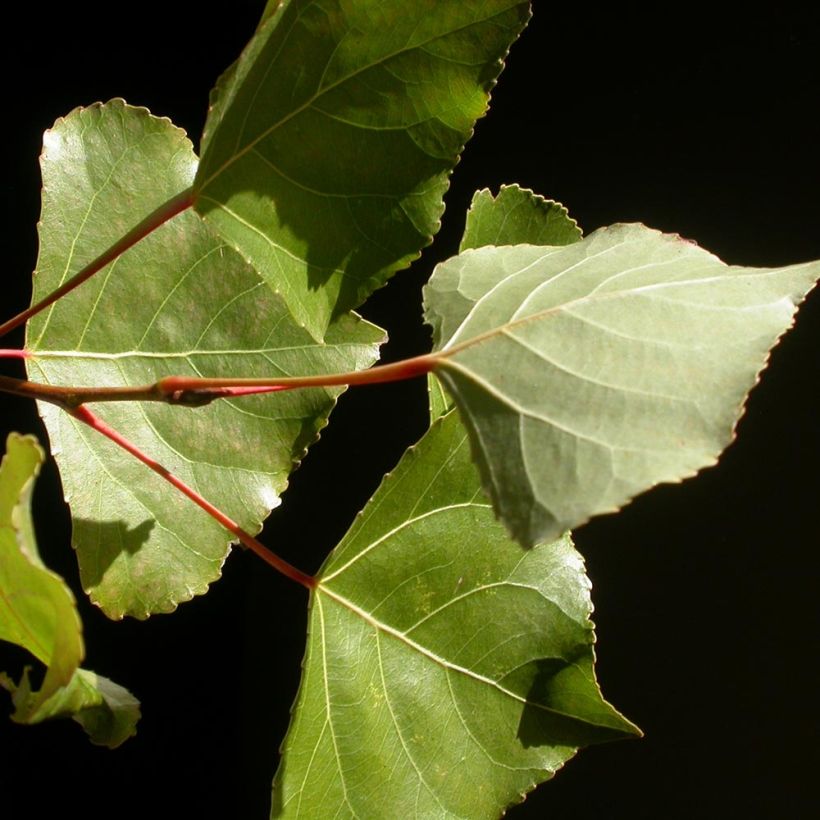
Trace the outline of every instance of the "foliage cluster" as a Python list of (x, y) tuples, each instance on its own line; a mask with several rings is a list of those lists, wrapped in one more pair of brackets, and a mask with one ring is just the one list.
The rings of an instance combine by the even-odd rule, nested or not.
[[(170, 611), (217, 579), (232, 540), (239, 540), (311, 591), (311, 618), (303, 684), (274, 791), (273, 815), (376, 814), (387, 803), (401, 815), (494, 816), (555, 770), (580, 746), (637, 731), (600, 697), (592, 670), (589, 588), (580, 559), (563, 533), (659, 482), (678, 480), (713, 462), (731, 438), (744, 398), (799, 302), (818, 277), (817, 264), (771, 269), (730, 268), (691, 244), (635, 225), (599, 230), (585, 239), (561, 207), (515, 186), (475, 195), (458, 257), (439, 266), (426, 290), (426, 316), (434, 331), (433, 353), (371, 370), (383, 332), (350, 312), (416, 254), (436, 230), (448, 175), (528, 10), (518, 2), (440, 3), (398, 15), (391, 3), (272, 2), (245, 54), (217, 85), (198, 161), (185, 137), (167, 122), (117, 101), (72, 112), (45, 136), (43, 159), (44, 194), (34, 305), (78, 274), (87, 281), (29, 319), (25, 352), (31, 385), (5, 378), (4, 389), (39, 399), (71, 510), (83, 587), (113, 619)], [(306, 577), (253, 538), (285, 487), (289, 473), (325, 423), (342, 385), (431, 374), (432, 427), (384, 483), (317, 575)], [(79, 668), (84, 649), (70, 591), (40, 562), (27, 503), (42, 455), (32, 438), (11, 436), (2, 475), (4, 638), (25, 647), (49, 668), (39, 687), (5, 676), (19, 722), (74, 713), (95, 741), (117, 746), (129, 734), (137, 714), (133, 698), (116, 685)], [(156, 467), (154, 474), (122, 453), (123, 446)], [(187, 498), (167, 487), (168, 476), (186, 488)]]

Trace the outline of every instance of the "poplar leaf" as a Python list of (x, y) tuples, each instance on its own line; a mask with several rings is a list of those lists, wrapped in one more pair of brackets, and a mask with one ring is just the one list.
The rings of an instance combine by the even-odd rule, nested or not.
[[(497, 195), (493, 196), (487, 188), (475, 193), (467, 213), (465, 229), (460, 246), (460, 251), (491, 245), (531, 244), (536, 245), (567, 245), (580, 240), (583, 232), (561, 204), (543, 197), (517, 185), (502, 185)], [(446, 392), (434, 373), (430, 373), (427, 378), (431, 421), (453, 408), (453, 400)]]
[(552, 539), (596, 514), (610, 512), (657, 483), (678, 481), (713, 463), (731, 441), (748, 392), (754, 386), (776, 340), (791, 326), (796, 308), (820, 274), (818, 261), (776, 269), (731, 267), (693, 243), (637, 225), (615, 225), (566, 247), (507, 246), (469, 250), (437, 267), (425, 291), (426, 319), (434, 328), (434, 349), (440, 353), (435, 373), (454, 398), (468, 431), (485, 488), (510, 532), (525, 545)]
[(333, 317), (357, 306), (397, 270), (407, 266), (438, 230), (448, 178), (478, 118), (484, 114), (504, 57), (529, 17), (529, 4), (520, 0), (381, 0), (287, 0), (267, 6), (261, 24), (240, 59), (223, 75), (214, 93), (202, 145), (202, 161), (195, 184), (196, 207), (227, 241), (248, 259), (272, 288), (283, 295), (296, 319), (321, 339)]
[(502, 185), (496, 197), (486, 188), (475, 193), (467, 214), (464, 234), (460, 246), (460, 251), (493, 245), (497, 246), (522, 244), (541, 245), (568, 245), (580, 240), (582, 236), (582, 231), (563, 205), (516, 185)]
[(388, 476), (320, 572), (311, 599), (308, 644), (302, 683), (274, 785), (272, 817), (382, 817), (387, 806), (391, 817), (495, 818), (541, 781), (548, 779), (580, 746), (640, 734), (603, 699), (595, 681), (589, 582), (568, 537), (527, 550), (509, 539), (482, 494), (464, 430), (455, 412), (439, 420)]
[(28, 651), (47, 668), (39, 689), (33, 688), (27, 668), (17, 684), (5, 673), (0, 672), (0, 685), (11, 693), (15, 709), (11, 718), (19, 723), (32, 724), (49, 718), (70, 716), (82, 724), (93, 743), (115, 747), (134, 734), (140, 705), (129, 692), (111, 681), (79, 667), (84, 655), (81, 621), (71, 591), (62, 579), (43, 565), (35, 540), (30, 511), (32, 489), (44, 457), (34, 437), (13, 433), (8, 436), (6, 453), (0, 465), (0, 639), (13, 643)]
[[(264, 377), (347, 371), (371, 365), (384, 333), (351, 313), (337, 318), (320, 344), (293, 320), (284, 302), (194, 212), (184, 212), (152, 233), (79, 288), (30, 321), (27, 336), (29, 378), (43, 383), (94, 387), (150, 384), (165, 376)], [(52, 405), (40, 405), (71, 510), (84, 589), (113, 618), (165, 612), (205, 590), (219, 576), (232, 536), (218, 523), (121, 449)], [(42, 166), (44, 186), (35, 300), (50, 292), (163, 202), (191, 185), (198, 162), (183, 132), (146, 111), (115, 101), (73, 112), (46, 134)], [(194, 410), (153, 402), (94, 405), (97, 415), (250, 532), (257, 533), (287, 484), (287, 477), (323, 427), (341, 389), (304, 390), (217, 402)]]

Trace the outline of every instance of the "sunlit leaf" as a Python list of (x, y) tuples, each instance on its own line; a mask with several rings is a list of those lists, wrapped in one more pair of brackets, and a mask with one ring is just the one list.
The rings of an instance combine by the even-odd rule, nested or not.
[(638, 493), (660, 482), (678, 481), (713, 463), (731, 440), (745, 400), (778, 337), (791, 326), (796, 307), (820, 274), (820, 262), (773, 269), (730, 267), (692, 243), (636, 225), (621, 225), (597, 231), (574, 245), (547, 248), (525, 245), (469, 250), (438, 267), (425, 291), (426, 315), (434, 330), (434, 348), (441, 353), (436, 373), (453, 396), (468, 428), (484, 486), (503, 521), (518, 540), (527, 545), (555, 537), (598, 513), (614, 511)]
[(43, 460), (43, 452), (34, 438), (13, 433), (8, 437), (6, 453), (0, 465), (0, 639), (13, 643), (27, 650), (47, 668), (39, 689), (32, 688), (29, 671), (25, 670), (17, 684), (7, 674), (0, 672), (0, 686), (10, 691), (15, 709), (11, 718), (20, 723), (36, 723), (51, 717), (72, 716), (83, 725), (93, 742), (113, 747), (118, 745), (134, 733), (139, 714), (139, 704), (125, 689), (102, 677), (78, 668), (84, 656), (81, 624), (72, 593), (62, 579), (43, 565), (36, 545), (30, 512), (31, 491)]
[(409, 264), (437, 231), (450, 171), (488, 103), (488, 94), (502, 68), (502, 59), (529, 17), (529, 4), (520, 0), (381, 0), (289, 0), (266, 8), (264, 20), (240, 59), (219, 81), (203, 139), (203, 160), (196, 179), (196, 207), (286, 300), (297, 319), (319, 339), (333, 317), (360, 304), (395, 271)]
[[(165, 376), (275, 376), (344, 371), (368, 366), (376, 357), (382, 332), (349, 313), (333, 323), (321, 344), (293, 321), (283, 301), (192, 212), (178, 215), (28, 325), (29, 371), (32, 380), (64, 385), (117, 386), (147, 384)], [(218, 576), (232, 537), (221, 526), (119, 448), (53, 406), (41, 408), (71, 509), (84, 587), (112, 618), (165, 611), (201, 592)], [(117, 101), (75, 111), (46, 134), (42, 163), (44, 184), (41, 242), (34, 299), (53, 289), (158, 205), (191, 184), (197, 161), (184, 134), (166, 121)], [(317, 389), (219, 402), (193, 410), (152, 403), (95, 406), (98, 415), (251, 532), (257, 532), (286, 485), (288, 475), (323, 426), (340, 389)]]
[(582, 561), (567, 538), (526, 551), (508, 538), (481, 492), (464, 430), (454, 413), (438, 421), (384, 482), (322, 570), (311, 600), (310, 629), (304, 676), (274, 787), (272, 817), (413, 817), (494, 818), (560, 767), (582, 745), (634, 735), (638, 730), (603, 700), (594, 678), (589, 589)]
[[(524, 244), (539, 245), (566, 245), (580, 240), (582, 236), (581, 230), (562, 205), (515, 185), (503, 185), (495, 198), (487, 188), (476, 192), (467, 213), (465, 229), (460, 246), (461, 251), (487, 246)], [(435, 374), (428, 374), (428, 386), (431, 420), (435, 420), (454, 406), (453, 399), (447, 394)]]
[(581, 230), (562, 205), (516, 185), (503, 185), (495, 197), (486, 189), (475, 193), (467, 216), (465, 230), (460, 246), (460, 251), (493, 245), (497, 246), (522, 244), (541, 245), (568, 245), (580, 240), (582, 236)]

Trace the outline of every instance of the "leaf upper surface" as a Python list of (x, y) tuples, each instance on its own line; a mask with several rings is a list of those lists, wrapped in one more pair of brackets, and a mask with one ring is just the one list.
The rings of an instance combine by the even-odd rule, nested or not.
[(21, 723), (36, 723), (51, 717), (72, 716), (83, 725), (93, 742), (113, 747), (118, 745), (134, 733), (139, 714), (139, 704), (126, 690), (110, 681), (78, 667), (85, 655), (80, 620), (71, 591), (62, 579), (43, 565), (34, 536), (30, 512), (30, 502), (33, 485), (43, 460), (42, 450), (34, 438), (13, 433), (8, 437), (6, 453), (0, 465), (0, 639), (13, 643), (27, 650), (47, 667), (40, 689), (33, 690), (27, 669), (17, 684), (0, 671), (0, 685), (11, 692), (15, 708), (12, 719)]
[[(273, 376), (346, 371), (371, 365), (384, 333), (350, 313), (335, 320), (321, 344), (295, 323), (282, 300), (192, 211), (175, 217), (28, 325), (29, 371), (32, 380), (62, 385), (119, 386), (151, 383), (165, 376)], [(232, 537), (226, 530), (129, 455), (54, 406), (41, 406), (71, 510), (84, 587), (111, 617), (166, 611), (204, 590), (218, 576)], [(117, 101), (74, 112), (46, 135), (43, 162), (44, 191), (41, 244), (34, 298), (53, 289), (160, 203), (190, 185), (197, 161), (184, 134), (167, 122)], [(99, 405), (94, 412), (249, 531), (256, 533), (286, 485), (288, 475), (324, 425), (340, 389), (316, 389), (221, 401), (194, 410), (147, 402)], [(157, 195), (153, 186), (158, 180), (166, 187)]]
[(620, 225), (594, 232), (583, 241), (559, 249), (527, 245), (470, 250), (438, 266), (425, 291), (426, 318), (434, 327), (434, 348), (442, 353), (436, 373), (453, 395), (470, 433), (485, 488), (509, 529), (524, 545), (553, 537), (596, 514), (612, 511), (655, 483), (680, 480), (713, 463), (731, 439), (745, 400), (778, 337), (790, 326), (797, 306), (820, 274), (820, 262), (770, 269), (730, 267), (690, 242), (636, 225)]
[(460, 246), (460, 252), (481, 247), (523, 244), (557, 246), (571, 244), (582, 239), (582, 231), (561, 204), (543, 197), (517, 185), (502, 185), (495, 197), (486, 189), (475, 192), (467, 214), (465, 230)]
[(274, 786), (273, 817), (496, 817), (534, 785), (550, 777), (581, 745), (632, 735), (638, 731), (603, 700), (594, 678), (589, 588), (581, 560), (567, 538), (526, 551), (509, 539), (482, 495), (464, 431), (455, 413), (440, 419), (387, 478), (322, 569), (311, 601), (310, 630), (303, 680)]
[(360, 304), (395, 271), (410, 264), (438, 229), (448, 177), (476, 121), (486, 110), (489, 92), (502, 68), (502, 59), (529, 17), (529, 4), (520, 0), (381, 0), (286, 0), (274, 8), (269, 4), (259, 28), (238, 62), (221, 78), (214, 94), (202, 146), (202, 161), (195, 184), (197, 208), (254, 266), (275, 290), (282, 293), (297, 319), (320, 339), (332, 318)]

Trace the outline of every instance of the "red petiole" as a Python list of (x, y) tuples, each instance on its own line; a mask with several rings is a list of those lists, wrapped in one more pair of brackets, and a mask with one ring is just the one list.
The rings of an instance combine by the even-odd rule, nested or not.
[(80, 406), (67, 411), (75, 418), (100, 433), (136, 458), (185, 495), (230, 532), (237, 537), (239, 541), (276, 570), (310, 590), (316, 586), (315, 579), (292, 565), (268, 549), (225, 514), (163, 466), (146, 454), (84, 406)]
[(82, 284), (138, 242), (175, 216), (191, 207), (194, 201), (192, 189), (188, 188), (159, 207), (124, 235), (113, 245), (60, 286), (37, 303), (0, 325), (0, 337), (4, 336)]

